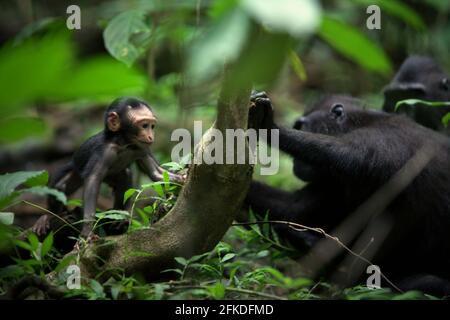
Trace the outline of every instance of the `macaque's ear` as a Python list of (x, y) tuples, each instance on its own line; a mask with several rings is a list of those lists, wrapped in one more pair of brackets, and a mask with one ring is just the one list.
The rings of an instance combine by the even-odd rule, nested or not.
[(115, 132), (119, 130), (120, 128), (120, 120), (119, 115), (115, 112), (110, 112), (107, 117), (107, 125), (109, 130)]

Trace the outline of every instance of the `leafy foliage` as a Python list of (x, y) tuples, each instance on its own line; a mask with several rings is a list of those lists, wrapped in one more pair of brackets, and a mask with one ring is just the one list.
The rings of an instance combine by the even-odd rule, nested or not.
[(151, 30), (148, 25), (145, 14), (143, 11), (132, 10), (121, 13), (112, 19), (104, 31), (104, 35), (105, 47), (112, 56), (130, 66), (139, 56), (143, 54), (148, 44), (149, 38), (151, 34)]
[(355, 28), (333, 18), (325, 16), (323, 18), (319, 33), (320, 37), (326, 41), (334, 48), (345, 56), (353, 60), (362, 66), (370, 70), (384, 75), (389, 74), (392, 70), (391, 62), (382, 49), (376, 44), (368, 39), (359, 31)]
[[(61, 203), (66, 203), (66, 196), (57, 190), (45, 187), (48, 179), (48, 173), (45, 171), (29, 171), (27, 172), (17, 172), (0, 175), (0, 209), (11, 205), (17, 198), (19, 196), (24, 193), (33, 193), (41, 195), (54, 195)], [(23, 188), (17, 189), (23, 185)]]

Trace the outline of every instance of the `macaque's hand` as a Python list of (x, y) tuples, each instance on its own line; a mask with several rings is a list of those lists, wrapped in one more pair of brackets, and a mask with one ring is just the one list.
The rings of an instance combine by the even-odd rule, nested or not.
[(50, 229), (50, 218), (47, 214), (42, 216), (35, 222), (35, 223), (32, 228), (31, 227), (32, 232), (36, 233), (36, 235), (41, 236), (46, 235)]
[(185, 173), (182, 174), (178, 173), (170, 173), (170, 181), (176, 183), (180, 184), (184, 184), (186, 180), (187, 176), (187, 174)]
[(250, 99), (250, 104), (248, 122), (248, 128), (259, 129), (272, 129), (274, 124), (273, 119), (273, 110), (272, 103), (267, 95), (263, 90), (262, 92), (252, 91)]

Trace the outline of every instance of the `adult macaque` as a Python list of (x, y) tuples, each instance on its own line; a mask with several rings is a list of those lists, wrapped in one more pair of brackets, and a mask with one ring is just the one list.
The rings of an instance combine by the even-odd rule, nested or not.
[[(393, 112), (397, 102), (407, 99), (416, 99), (437, 102), (445, 102), (450, 101), (450, 78), (444, 71), (432, 58), (420, 56), (411, 56), (405, 60), (389, 85), (384, 90), (385, 101), (382, 109), (387, 112)], [(399, 107), (398, 112), (405, 113), (418, 123), (434, 130), (450, 133), (445, 127), (442, 121), (443, 116), (450, 111), (450, 107), (433, 107), (419, 103), (412, 105), (403, 105)]]
[[(357, 236), (364, 232), (369, 239), (375, 239), (379, 245), (371, 260), (403, 289), (417, 289), (438, 295), (450, 295), (450, 203), (450, 144), (447, 137), (417, 124), (404, 116), (362, 109), (363, 103), (356, 99), (344, 96), (330, 96), (321, 100), (308, 112), (296, 121), (293, 128), (278, 127), (272, 120), (264, 124), (264, 128), (279, 129), (279, 148), (294, 158), (294, 175), (309, 183), (303, 188), (293, 193), (277, 189), (259, 182), (252, 182), (246, 201), (256, 214), (263, 216), (268, 212), (269, 219), (289, 221), (312, 227), (320, 227), (330, 234), (384, 186), (390, 186), (371, 208), (376, 208), (383, 200), (387, 203), (380, 209), (366, 209), (370, 215), (362, 228), (356, 231)], [(280, 236), (287, 238), (300, 250), (310, 250), (323, 236), (310, 232), (300, 232), (282, 225), (276, 228)], [(272, 117), (272, 104), (264, 93), (252, 96), (253, 103), (266, 114), (266, 119)], [(373, 226), (382, 221), (389, 221), (385, 236), (381, 237)], [(400, 172), (406, 176), (412, 174), (410, 183), (406, 183), (405, 177), (393, 179)], [(372, 250), (372, 245), (362, 256)], [(416, 164), (423, 162), (423, 168)]]
[[(101, 183), (105, 182), (114, 189), (114, 209), (125, 209), (123, 198), (124, 192), (133, 186), (130, 165), (135, 161), (139, 168), (154, 181), (162, 180), (164, 171), (151, 153), (150, 147), (154, 140), (154, 130), (157, 120), (152, 110), (148, 104), (135, 98), (118, 98), (106, 110), (104, 119), (105, 127), (103, 131), (90, 138), (80, 146), (69, 163), (62, 167), (50, 181), (50, 186), (63, 191), (66, 195), (70, 195), (83, 186), (83, 226), (80, 235), (86, 238), (92, 235), (95, 212)], [(35, 224), (32, 229), (39, 235), (45, 234), (49, 228), (49, 216), (44, 214)], [(49, 197), (49, 210), (57, 214), (61, 212), (64, 206), (54, 198)], [(170, 180), (176, 182), (184, 182), (184, 176), (168, 172)]]

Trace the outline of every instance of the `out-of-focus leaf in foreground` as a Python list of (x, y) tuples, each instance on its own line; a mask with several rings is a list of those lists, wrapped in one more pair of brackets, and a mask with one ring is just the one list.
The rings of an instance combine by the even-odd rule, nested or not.
[(330, 17), (323, 17), (319, 33), (320, 37), (331, 45), (335, 49), (344, 56), (357, 63), (368, 70), (384, 75), (388, 75), (392, 70), (392, 65), (390, 60), (381, 47), (371, 40), (367, 38), (364, 34), (357, 29), (345, 23)]

